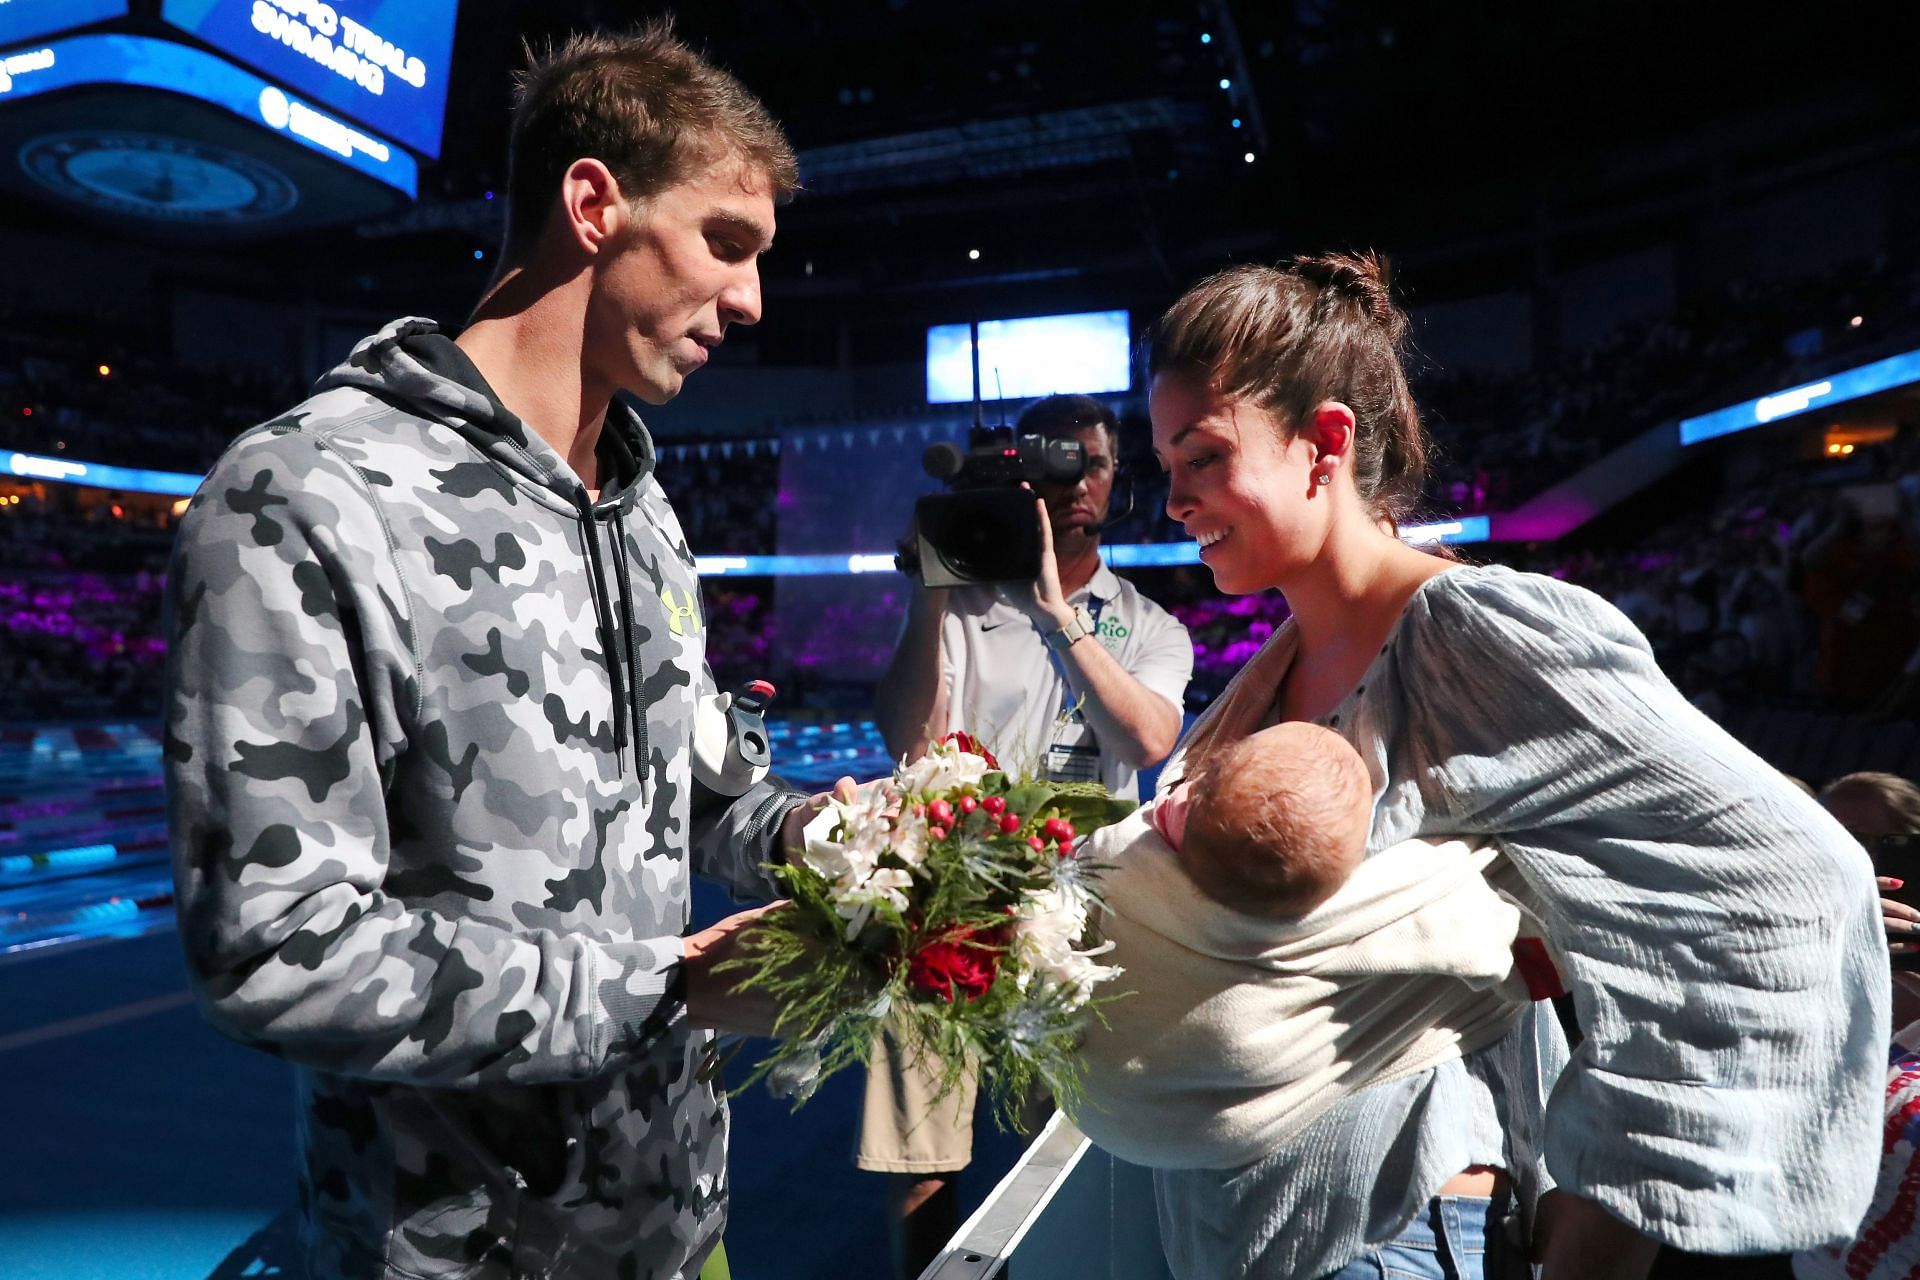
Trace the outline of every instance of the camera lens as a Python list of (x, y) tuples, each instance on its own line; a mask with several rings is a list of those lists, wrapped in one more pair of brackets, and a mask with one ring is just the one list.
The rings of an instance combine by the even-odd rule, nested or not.
[(1084, 446), (1078, 440), (1048, 440), (1043, 459), (1045, 479), (1054, 483), (1069, 484), (1077, 482), (1085, 472)]
[(1004, 540), (985, 525), (958, 525), (947, 532), (951, 540), (943, 549), (951, 565), (965, 576), (981, 580), (991, 580), (997, 576), (996, 561), (1004, 556)]

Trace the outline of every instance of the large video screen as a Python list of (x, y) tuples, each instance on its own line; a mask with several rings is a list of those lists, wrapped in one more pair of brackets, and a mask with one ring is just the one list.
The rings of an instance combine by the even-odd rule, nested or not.
[[(176, 42), (134, 35), (99, 33), (70, 36), (0, 58), (0, 103), (83, 86), (131, 86), (158, 89), (194, 98), (287, 137), (299, 145), (331, 157), (412, 197), (417, 194), (417, 161), (408, 152), (362, 132), (211, 53)], [(135, 120), (126, 132), (145, 137)], [(56, 148), (63, 134), (47, 137)]]
[[(1125, 392), (1131, 387), (1130, 328), (1128, 311), (1118, 310), (985, 321), (979, 324), (981, 396), (984, 400), (1027, 399), (1057, 393), (1095, 394)], [(927, 399), (934, 405), (970, 401), (974, 393), (970, 325), (949, 324), (929, 327), (927, 343)]]
[(163, 0), (163, 18), (268, 76), (421, 153), (439, 155), (457, 0), (175, 0)]
[(128, 0), (0, 0), (0, 47), (128, 14)]

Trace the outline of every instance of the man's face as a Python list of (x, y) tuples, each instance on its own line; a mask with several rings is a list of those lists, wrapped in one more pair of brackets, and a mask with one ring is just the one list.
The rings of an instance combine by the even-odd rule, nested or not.
[(588, 313), (587, 354), (591, 369), (616, 388), (628, 390), (648, 404), (664, 404), (678, 393), (686, 377), (705, 364), (732, 324), (753, 325), (762, 315), (758, 257), (772, 244), (775, 204), (765, 175), (733, 156), (631, 207), (634, 216), (609, 259), (598, 267)]
[(1076, 530), (1098, 536), (1097, 526), (1105, 521), (1115, 474), (1115, 460), (1111, 442), (1105, 429), (1096, 425), (1082, 428), (1074, 434), (1084, 448), (1087, 469), (1076, 484), (1041, 483), (1036, 488), (1045, 501), (1056, 539)]

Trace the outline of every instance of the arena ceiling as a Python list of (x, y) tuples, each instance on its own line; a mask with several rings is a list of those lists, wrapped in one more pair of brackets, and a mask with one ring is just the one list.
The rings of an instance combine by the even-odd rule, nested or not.
[[(1722, 0), (1558, 0), (1551, 4), (1300, 0), (705, 0), (678, 7), (680, 30), (764, 97), (799, 146), (809, 190), (783, 213), (779, 243), (765, 263), (769, 296), (824, 320), (813, 333), (870, 310), (951, 312), (984, 289), (1006, 306), (1022, 298), (1163, 294), (1220, 261), (1338, 245), (1379, 244), (1422, 262), (1422, 276), (1436, 289), (1527, 279), (1540, 238), (1594, 250), (1656, 234), (1703, 202), (1737, 197), (1744, 185), (1877, 150), (1915, 151), (1920, 95), (1909, 69), (1920, 5), (1843, 3), (1785, 8)], [(414, 296), (424, 289), (470, 296), (490, 270), (501, 202), (484, 198), (503, 178), (508, 75), (524, 41), (543, 42), (571, 28), (632, 24), (669, 6), (608, 0), (472, 0), (460, 7), (443, 157), (423, 170), (421, 203), (400, 216), (233, 249), (281, 282), (304, 279), (313, 291)], [(46, 223), (45, 213), (9, 207), (0, 220)], [(357, 270), (336, 269), (346, 242)]]

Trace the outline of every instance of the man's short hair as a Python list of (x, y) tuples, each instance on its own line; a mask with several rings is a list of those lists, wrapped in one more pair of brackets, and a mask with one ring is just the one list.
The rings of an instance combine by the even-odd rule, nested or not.
[(525, 254), (543, 230), (564, 173), (577, 159), (594, 158), (607, 165), (628, 200), (646, 199), (732, 154), (764, 174), (777, 199), (799, 189), (797, 158), (780, 126), (759, 100), (729, 73), (711, 64), (674, 36), (671, 19), (661, 19), (624, 34), (579, 32), (541, 54), (529, 48), (527, 68), (518, 74), (509, 146), (508, 227), (503, 257), (510, 262)]
[(1034, 402), (1022, 411), (1015, 423), (1016, 432), (1038, 434), (1047, 438), (1072, 438), (1086, 428), (1098, 426), (1106, 432), (1109, 448), (1117, 454), (1120, 442), (1119, 418), (1111, 407), (1093, 397), (1077, 394), (1054, 394)]

